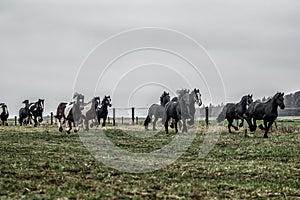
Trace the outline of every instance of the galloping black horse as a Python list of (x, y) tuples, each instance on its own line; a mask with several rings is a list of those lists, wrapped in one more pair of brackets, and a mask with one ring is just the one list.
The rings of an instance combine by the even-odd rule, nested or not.
[[(82, 94), (76, 93), (75, 93), (73, 97), (73, 101), (68, 103), (63, 102), (58, 105), (57, 112), (55, 116), (58, 120), (58, 124), (59, 130), (61, 133), (63, 131), (62, 124), (64, 124), (67, 120), (66, 127), (66, 132), (69, 134), (72, 128), (72, 124), (73, 124), (75, 128), (74, 132), (76, 132), (79, 130), (79, 126), (82, 122), (82, 115), (81, 111), (84, 100), (84, 96)], [(63, 119), (63, 121), (61, 124), (61, 119)]]
[[(188, 108), (190, 117), (189, 118), (190, 120), (186, 123), (191, 126), (194, 125), (194, 119), (196, 111), (195, 106), (195, 104), (196, 102), (199, 107), (203, 104), (202, 103), (201, 97), (200, 90), (195, 88), (189, 95), (189, 101)], [(179, 99), (178, 97), (173, 97), (171, 101), (173, 102), (177, 102)], [(173, 120), (170, 126), (172, 128), (174, 128), (174, 120)], [(189, 90), (183, 90), (181, 91), (189, 92)]]
[(110, 96), (105, 96), (101, 103), (101, 104), (100, 108), (97, 108), (96, 113), (97, 111), (97, 116), (98, 124), (100, 124), (100, 119), (103, 119), (102, 126), (105, 130), (105, 125), (108, 113), (108, 107), (112, 107), (111, 100)]
[(173, 99), (168, 103), (167, 104), (165, 108), (166, 110), (165, 132), (168, 133), (168, 124), (171, 117), (174, 121), (175, 131), (177, 134), (178, 132), (177, 124), (179, 120), (182, 120), (183, 127), (182, 131), (187, 133), (186, 119), (192, 119), (191, 123), (195, 122), (194, 121), (194, 117), (195, 111), (192, 110), (195, 109), (195, 103), (197, 102), (200, 107), (202, 103), (199, 92), (200, 91), (196, 89), (189, 94), (189, 90), (185, 89), (183, 89), (177, 91), (178, 97)]
[(170, 97), (169, 93), (168, 93), (164, 91), (160, 98), (160, 105), (156, 104), (152, 104), (148, 110), (148, 114), (145, 120), (144, 125), (146, 130), (148, 130), (148, 126), (151, 121), (152, 117), (153, 115), (154, 117), (153, 126), (153, 130), (156, 130), (156, 123), (159, 118), (162, 118), (162, 122), (164, 125), (165, 117), (165, 105), (170, 101)]
[(41, 123), (43, 120), (44, 101), (44, 99), (40, 99), (36, 102), (32, 103), (29, 104), (28, 110), (29, 108), (28, 114), (29, 112), (29, 120), (32, 116), (33, 117), (34, 123), (34, 127), (37, 127), (38, 123)]
[[(281, 110), (285, 108), (284, 99), (284, 93), (277, 92), (271, 99), (270, 99), (266, 102), (254, 101), (256, 102), (251, 103), (248, 109), (247, 114), (247, 120), (250, 124), (249, 125), (250, 131), (255, 131), (257, 127), (256, 122), (256, 120), (263, 120), (264, 124), (259, 126), (260, 128), (261, 129), (265, 131), (264, 136), (264, 138), (268, 138), (268, 132), (274, 121), (277, 119), (278, 115), (278, 108), (279, 106)], [(252, 121), (253, 119), (253, 123), (252, 125)]]
[(1, 107), (0, 115), (0, 119), (1, 121), (0, 126), (1, 124), (4, 125), (8, 125), (7, 120), (9, 116), (9, 114), (8, 109), (6, 104), (2, 103), (0, 103), (0, 109)]
[(20, 126), (29, 124), (30, 123), (29, 108), (29, 100), (25, 100), (21, 103), (25, 104), (24, 107), (19, 110), (19, 122)]
[(224, 121), (226, 118), (228, 122), (228, 127), (229, 133), (232, 133), (230, 127), (233, 127), (237, 132), (238, 128), (239, 127), (234, 126), (233, 123), (234, 119), (239, 120), (237, 119), (241, 119), (242, 120), (239, 126), (240, 127), (242, 127), (244, 122), (244, 119), (246, 119), (245, 113), (247, 112), (247, 105), (251, 104), (253, 102), (252, 95), (247, 95), (243, 96), (240, 102), (236, 104), (232, 103), (227, 103), (217, 118), (217, 121), (220, 122)]

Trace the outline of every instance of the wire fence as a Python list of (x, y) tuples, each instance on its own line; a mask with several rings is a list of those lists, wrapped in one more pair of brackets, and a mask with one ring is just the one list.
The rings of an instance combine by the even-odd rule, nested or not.
[[(109, 108), (108, 113), (107, 123), (114, 126), (119, 125), (141, 125), (144, 121), (148, 114), (148, 107), (132, 107), (130, 108)], [(198, 120), (204, 121), (208, 127), (210, 121), (215, 119), (221, 111), (223, 107), (219, 106), (220, 107), (215, 107), (209, 106), (211, 107), (206, 107), (196, 108), (195, 119)], [(283, 110), (279, 110), (279, 118), (284, 119), (284, 118), (295, 119), (300, 119), (300, 108), (286, 108)], [(52, 125), (56, 124), (56, 120), (54, 116), (52, 111), (50, 114), (44, 117), (44, 124)], [(18, 126), (18, 118), (16, 115), (14, 118), (9, 120), (8, 125), (14, 126)]]

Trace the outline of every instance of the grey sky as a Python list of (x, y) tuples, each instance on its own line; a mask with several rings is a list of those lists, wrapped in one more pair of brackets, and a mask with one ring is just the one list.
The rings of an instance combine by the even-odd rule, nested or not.
[[(26, 98), (33, 101), (40, 97), (46, 99), (46, 112), (54, 111), (59, 101), (70, 101), (74, 80), (79, 66), (93, 48), (107, 38), (122, 31), (142, 27), (161, 27), (177, 30), (190, 36), (205, 47), (219, 68), (223, 78), (226, 90), (227, 101), (238, 101), (242, 95), (252, 92), (255, 98), (272, 95), (278, 91), (291, 92), (299, 90), (300, 59), (299, 55), (300, 49), (300, 2), (296, 0), (271, 0), (267, 1), (251, 0), (240, 1), (236, 0), (219, 1), (211, 0), (206, 1), (176, 0), (148, 0), (144, 1), (134, 0), (114, 1), (110, 0), (66, 1), (49, 1), (25, 0), (21, 1), (3, 0), (0, 3), (0, 66), (1, 70), (0, 101), (7, 103), (11, 114), (15, 115), (21, 106), (21, 101)], [(149, 104), (145, 99), (145, 106)]]

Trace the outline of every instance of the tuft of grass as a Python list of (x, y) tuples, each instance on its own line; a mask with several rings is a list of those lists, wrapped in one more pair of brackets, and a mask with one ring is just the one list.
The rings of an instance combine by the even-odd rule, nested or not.
[[(29, 127), (0, 127), (0, 198), (7, 198), (18, 199), (23, 198), (36, 199), (75, 199), (116, 198), (175, 199), (224, 198), (245, 199), (262, 198), (300, 198), (300, 157), (300, 136), (300, 132), (284, 133), (277, 131), (270, 134), (268, 139), (262, 138), (262, 132), (258, 131), (246, 138), (241, 131), (230, 135), (224, 129), (217, 143), (210, 153), (202, 160), (198, 156), (205, 134), (205, 128), (199, 130), (195, 139), (184, 155), (175, 162), (165, 168), (150, 173), (140, 174), (133, 174), (121, 172), (108, 167), (96, 160), (85, 148), (77, 134), (59, 133), (56, 127), (45, 126), (37, 128)], [(160, 132), (148, 138), (137, 138), (127, 132), (131, 129), (124, 130), (111, 128), (104, 132), (117, 146), (132, 152), (150, 152), (162, 147), (171, 141), (174, 134), (166, 135)], [(134, 134), (146, 134), (142, 128), (133, 130)]]

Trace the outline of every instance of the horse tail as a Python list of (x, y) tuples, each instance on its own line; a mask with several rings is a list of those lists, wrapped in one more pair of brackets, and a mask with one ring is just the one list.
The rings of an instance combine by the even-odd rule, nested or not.
[(144, 126), (147, 127), (151, 121), (151, 119), (149, 115), (148, 114), (144, 122)]
[(154, 104), (152, 105), (151, 105), (148, 111), (148, 114), (145, 120), (144, 125), (146, 128), (148, 126), (151, 121), (151, 119), (154, 113), (153, 114), (153, 110), (155, 106), (155, 104)]
[(226, 109), (227, 111), (226, 107), (224, 107), (221, 112), (218, 116), (216, 120), (217, 120), (218, 124), (219, 123), (225, 120), (226, 118)]

